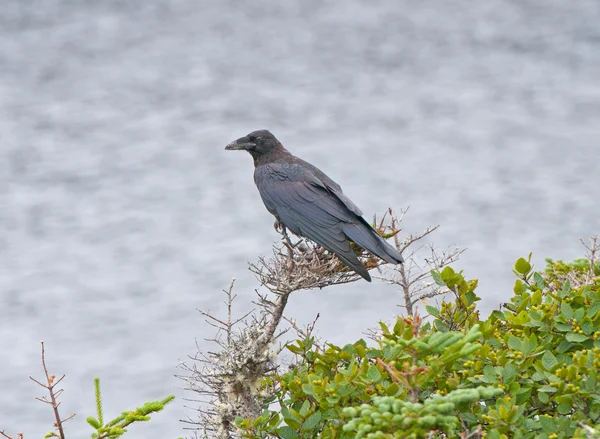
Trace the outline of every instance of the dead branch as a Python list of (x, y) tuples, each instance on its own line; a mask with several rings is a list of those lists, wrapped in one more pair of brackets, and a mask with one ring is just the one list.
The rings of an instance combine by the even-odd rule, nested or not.
[(46, 379), (46, 384), (43, 383), (30, 376), (30, 379), (40, 386), (48, 390), (50, 397), (49, 401), (45, 396), (40, 398), (36, 397), (35, 399), (39, 401), (50, 405), (53, 409), (55, 420), (54, 426), (57, 430), (59, 439), (65, 439), (64, 435), (63, 424), (75, 416), (74, 412), (62, 421), (58, 409), (61, 403), (58, 402), (58, 398), (63, 391), (63, 389), (55, 390), (55, 387), (65, 378), (65, 374), (57, 380), (55, 375), (50, 375), (45, 362), (45, 350), (44, 343), (42, 340), (41, 345), (41, 359), (44, 372)]
[(303, 338), (307, 338), (311, 337), (315, 327), (316, 323), (320, 316), (318, 312), (315, 318), (312, 323), (308, 325), (304, 328), (299, 327), (295, 319), (289, 318), (283, 315), (283, 319), (287, 321), (290, 325), (296, 332), (299, 337)]
[(594, 236), (590, 236), (589, 239), (590, 242), (589, 247), (581, 238), (580, 240), (586, 250), (586, 256), (589, 261), (589, 270), (588, 277), (586, 283), (591, 284), (593, 279), (595, 276), (595, 268), (599, 258), (600, 250), (600, 238), (596, 235)]
[(587, 276), (583, 280), (577, 269), (573, 267), (566, 272), (554, 270), (554, 274), (557, 280), (560, 284), (564, 284), (568, 281), (572, 288), (578, 288), (587, 285), (593, 285), (595, 277), (595, 268), (600, 262), (600, 238), (597, 236), (589, 236), (589, 246), (582, 238), (580, 241), (586, 250), (586, 259), (588, 260), (589, 266)]
[(22, 433), (18, 433), (16, 437), (10, 436), (5, 433), (5, 431), (0, 431), (0, 435), (5, 438), (8, 439), (23, 439), (23, 435)]
[(441, 287), (432, 282), (431, 270), (439, 270), (457, 260), (466, 249), (451, 248), (445, 251), (439, 251), (433, 245), (429, 245), (430, 256), (423, 258), (424, 264), (418, 262), (418, 255), (423, 249), (424, 245), (417, 245), (425, 238), (437, 230), (439, 226), (429, 226), (422, 232), (418, 234), (410, 234), (401, 242), (397, 233), (400, 229), (402, 219), (408, 210), (408, 207), (397, 216), (389, 208), (390, 224), (387, 228), (382, 219), (379, 228), (381, 233), (389, 230), (393, 235), (395, 246), (406, 261), (387, 271), (391, 274), (378, 278), (388, 283), (399, 286), (402, 292), (403, 304), (398, 306), (406, 309), (406, 314), (412, 316), (415, 312), (414, 305), (420, 301), (443, 295), (449, 292), (447, 288)]

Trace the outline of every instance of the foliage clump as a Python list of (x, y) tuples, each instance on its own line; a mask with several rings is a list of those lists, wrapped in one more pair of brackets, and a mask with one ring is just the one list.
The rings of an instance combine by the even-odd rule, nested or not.
[(329, 344), (322, 347), (310, 333), (286, 347), (296, 356), (296, 364), (286, 371), (264, 378), (262, 385), (276, 390), (269, 402), (278, 404), (264, 409), (258, 417), (236, 419), (240, 434), (248, 438), (363, 438), (376, 439), (399, 438), (531, 438), (550, 439), (595, 437), (600, 420), (600, 267), (593, 257), (571, 263), (549, 261), (545, 270), (535, 272), (530, 257), (517, 260), (514, 268), (516, 279), (511, 300), (483, 319), (477, 309), (476, 280), (468, 280), (450, 267), (432, 273), (433, 282), (452, 293), (452, 298), (437, 306), (426, 306), (430, 318), (423, 320), (417, 315), (398, 318), (393, 325), (380, 324), (380, 329), (369, 344), (363, 340), (341, 347)]
[[(111, 421), (104, 422), (101, 392), (99, 378), (95, 378), (95, 393), (96, 417), (89, 416), (86, 420), (93, 429), (92, 439), (118, 439), (128, 431), (126, 427), (137, 422), (142, 422), (151, 420), (150, 415), (162, 411), (175, 397), (171, 395), (161, 400), (145, 402), (142, 406), (130, 411), (125, 411)], [(48, 392), (48, 396), (34, 398), (47, 405), (52, 409), (55, 421), (53, 425), (54, 429), (45, 435), (44, 438), (66, 439), (64, 424), (75, 417), (74, 413), (66, 417), (61, 416), (59, 408), (61, 404), (59, 397), (64, 390), (57, 387), (67, 375), (63, 375), (57, 379), (55, 375), (50, 373), (46, 364), (44, 342), (41, 341), (41, 360), (46, 380), (39, 380), (29, 376), (30, 379)], [(23, 439), (25, 434), (8, 435), (4, 430), (0, 430), (0, 437), (7, 439)]]
[(130, 411), (124, 411), (118, 416), (112, 420), (105, 423), (104, 420), (101, 393), (99, 378), (95, 378), (95, 389), (96, 417), (91, 416), (86, 418), (87, 423), (96, 431), (90, 436), (94, 439), (115, 439), (124, 435), (127, 431), (127, 427), (132, 424), (138, 422), (146, 422), (151, 419), (150, 415), (162, 411), (166, 404), (170, 403), (175, 397), (171, 395), (161, 400), (145, 402), (142, 406)]

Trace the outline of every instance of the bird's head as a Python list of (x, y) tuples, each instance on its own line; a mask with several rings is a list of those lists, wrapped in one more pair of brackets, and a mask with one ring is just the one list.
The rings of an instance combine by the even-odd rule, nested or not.
[(227, 150), (245, 150), (249, 152), (257, 163), (263, 157), (274, 151), (286, 151), (281, 144), (272, 133), (267, 130), (258, 130), (253, 132), (230, 143), (224, 148)]

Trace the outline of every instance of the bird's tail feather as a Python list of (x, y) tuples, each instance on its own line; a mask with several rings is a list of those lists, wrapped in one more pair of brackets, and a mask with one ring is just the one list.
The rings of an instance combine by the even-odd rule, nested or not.
[(339, 248), (333, 248), (330, 244), (330, 242), (326, 242), (321, 240), (317, 241), (320, 245), (329, 251), (333, 253), (346, 265), (362, 277), (369, 282), (371, 282), (371, 278), (369, 273), (367, 269), (360, 261), (352, 249), (345, 251)]
[(331, 230), (327, 231), (317, 227), (303, 218), (296, 216), (296, 220), (300, 226), (301, 235), (305, 236), (314, 241), (329, 251), (337, 255), (342, 262), (349, 267), (366, 280), (370, 282), (371, 278), (366, 267), (361, 263), (355, 253), (354, 253), (346, 240), (342, 230)]
[(347, 255), (346, 253), (342, 254), (339, 252), (335, 252), (335, 253), (341, 261), (353, 270), (362, 277), (369, 282), (371, 282), (371, 278), (369, 273), (366, 267), (359, 261), (354, 252), (350, 251)]
[(384, 240), (380, 235), (367, 224), (362, 223), (349, 223), (345, 224), (343, 229), (346, 236), (353, 241), (378, 257), (389, 263), (396, 264), (404, 262), (402, 257), (398, 251)]

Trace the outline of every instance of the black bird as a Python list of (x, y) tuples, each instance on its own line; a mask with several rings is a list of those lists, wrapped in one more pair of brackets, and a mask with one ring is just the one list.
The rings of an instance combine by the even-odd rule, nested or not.
[(246, 150), (253, 156), (255, 168), (254, 179), (266, 208), (280, 223), (297, 235), (308, 238), (335, 254), (349, 267), (368, 281), (372, 281), (368, 271), (353, 251), (349, 241), (353, 241), (381, 259), (393, 264), (403, 263), (403, 259), (399, 252), (385, 241), (362, 217), (362, 212), (349, 198), (344, 195), (340, 186), (316, 167), (293, 155), (266, 129), (253, 132), (227, 145), (225, 150)]

